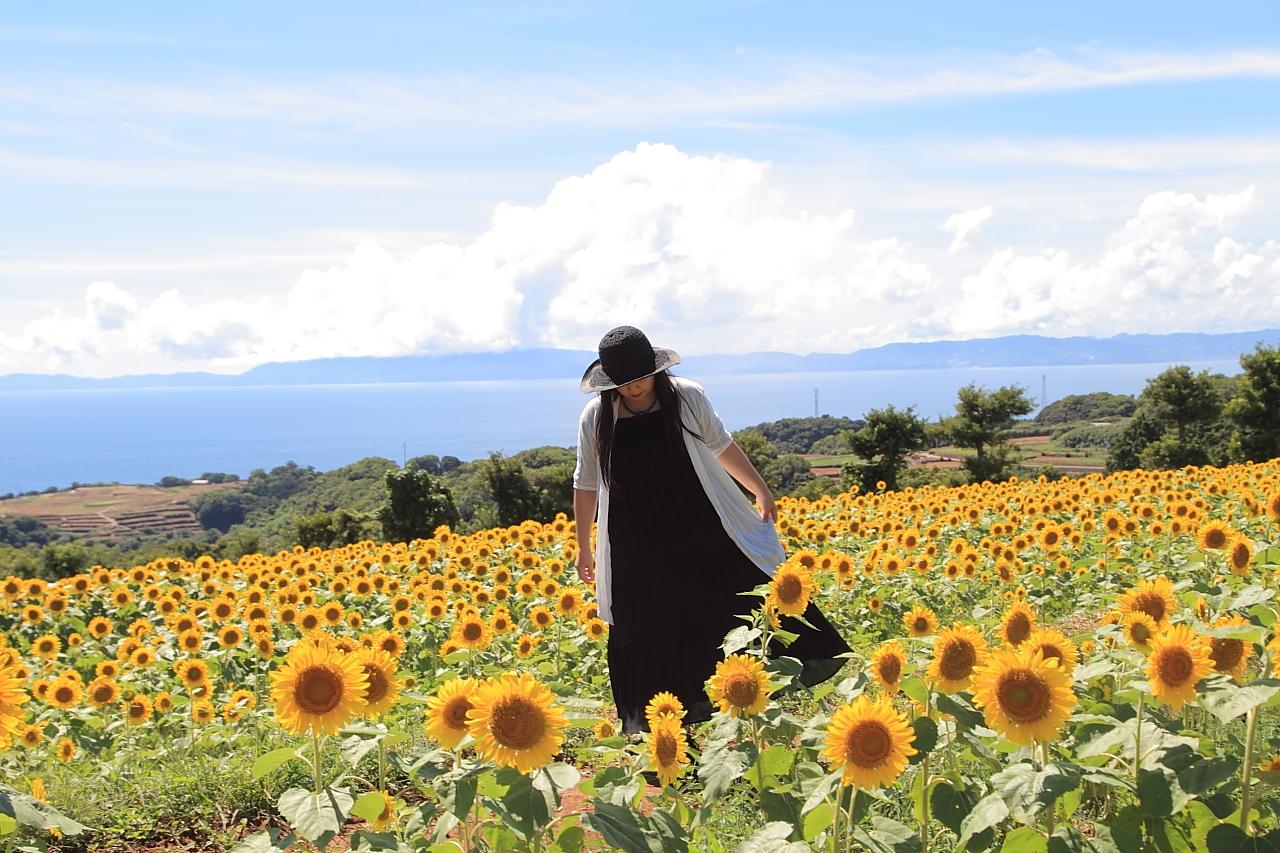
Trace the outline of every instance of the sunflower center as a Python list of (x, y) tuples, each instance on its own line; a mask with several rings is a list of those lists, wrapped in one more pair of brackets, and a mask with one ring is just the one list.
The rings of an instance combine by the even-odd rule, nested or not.
[(677, 742), (670, 732), (662, 731), (656, 737), (654, 749), (658, 763), (664, 767), (668, 767), (675, 763), (677, 758)]
[(1007, 641), (1011, 644), (1016, 646), (1025, 641), (1030, 634), (1031, 624), (1025, 613), (1019, 612), (1012, 615), (1007, 622), (1005, 631)]
[(1211, 549), (1220, 549), (1226, 544), (1226, 536), (1224, 531), (1215, 528), (1208, 531), (1205, 536), (1205, 545)]
[(877, 768), (889, 757), (892, 750), (892, 738), (886, 726), (878, 720), (867, 720), (856, 725), (848, 734), (846, 744), (846, 755), (849, 762), (865, 768)]
[(381, 667), (365, 663), (364, 670), (368, 679), (368, 686), (365, 697), (367, 703), (375, 704), (383, 699), (389, 691), (389, 682)]
[(74, 698), (74, 692), (71, 688), (63, 686), (56, 689), (54, 695), (57, 702), (64, 703), (70, 703)]
[(798, 602), (801, 596), (803, 590), (803, 586), (799, 578), (790, 574), (783, 577), (777, 585), (777, 598), (784, 603), (789, 604), (793, 604)]
[(913, 622), (912, 627), (913, 632), (917, 634), (923, 634), (928, 632), (929, 624), (927, 618), (917, 616)]
[(112, 697), (114, 690), (109, 686), (103, 685), (96, 688), (93, 693), (93, 697), (97, 702), (104, 703), (108, 702)]
[(738, 673), (729, 677), (725, 685), (724, 694), (732, 704), (738, 707), (747, 707), (756, 701), (759, 693), (759, 687), (755, 679), (749, 673)]
[(1062, 651), (1056, 646), (1051, 643), (1041, 643), (1038, 647), (1045, 659), (1056, 659), (1061, 663), (1064, 659)]
[(139, 701), (130, 702), (129, 711), (131, 716), (136, 718), (144, 716), (145, 710), (145, 706)]
[(899, 680), (902, 669), (902, 660), (896, 655), (891, 654), (885, 656), (880, 659), (878, 667), (879, 674), (882, 680), (888, 684), (894, 684)]
[(533, 703), (522, 697), (511, 697), (497, 703), (493, 709), (489, 728), (495, 740), (501, 745), (510, 749), (519, 750), (527, 749), (539, 742), (545, 730), (545, 721), (541, 710)]
[(1236, 668), (1243, 656), (1244, 652), (1243, 642), (1239, 639), (1223, 638), (1211, 638), (1211, 649), (1210, 654), (1217, 672), (1227, 672)]
[(1151, 637), (1151, 633), (1145, 625), (1140, 622), (1136, 622), (1130, 626), (1130, 635), (1135, 642), (1139, 644), (1146, 644)]
[(467, 697), (459, 696), (449, 701), (443, 708), (442, 716), (445, 723), (450, 729), (457, 731), (465, 730), (467, 726), (467, 713), (473, 706)]
[(467, 622), (462, 629), (462, 634), (463, 638), (470, 642), (476, 642), (481, 638), (483, 633), (482, 626), (475, 622)]
[(944, 647), (939, 666), (940, 672), (945, 679), (952, 681), (959, 681), (969, 677), (976, 662), (976, 649), (968, 640), (953, 640)]
[(1146, 592), (1135, 597), (1133, 608), (1145, 613), (1158, 623), (1162, 622), (1166, 614), (1166, 609), (1163, 597), (1156, 593)]
[(311, 714), (323, 714), (333, 710), (340, 703), (343, 693), (343, 684), (339, 674), (326, 666), (310, 666), (300, 675), (294, 693), (294, 699), (302, 709)]
[(1051, 705), (1051, 694), (1049, 686), (1043, 679), (1030, 670), (1021, 669), (1010, 671), (1001, 678), (995, 691), (1002, 710), (1010, 720), (1020, 723), (1028, 723), (1040, 720), (1049, 712)]
[(1161, 680), (1171, 685), (1177, 686), (1186, 682), (1190, 677), (1194, 668), (1192, 657), (1186, 649), (1180, 648), (1171, 648), (1163, 651), (1158, 661), (1158, 670)]

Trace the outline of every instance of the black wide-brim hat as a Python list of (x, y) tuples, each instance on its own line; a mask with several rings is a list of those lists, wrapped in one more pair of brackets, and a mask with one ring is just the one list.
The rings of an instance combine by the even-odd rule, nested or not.
[(680, 357), (675, 351), (667, 348), (651, 346), (647, 336), (640, 330), (631, 326), (618, 326), (605, 334), (598, 347), (599, 357), (588, 366), (580, 382), (580, 391), (589, 393), (612, 389), (636, 380), (661, 372), (680, 362)]

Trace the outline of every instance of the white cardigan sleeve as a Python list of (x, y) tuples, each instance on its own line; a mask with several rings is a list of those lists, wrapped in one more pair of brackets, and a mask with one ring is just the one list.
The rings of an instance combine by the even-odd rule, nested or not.
[(734, 441), (706, 396), (704, 389), (697, 383), (690, 381), (686, 387), (691, 393), (687, 394), (684, 399), (689, 401), (691, 410), (699, 433), (710, 451), (718, 457)]
[(573, 488), (582, 490), (593, 491), (598, 490), (598, 460), (595, 439), (595, 415), (599, 410), (599, 396), (585, 406), (580, 416), (575, 470), (573, 476)]

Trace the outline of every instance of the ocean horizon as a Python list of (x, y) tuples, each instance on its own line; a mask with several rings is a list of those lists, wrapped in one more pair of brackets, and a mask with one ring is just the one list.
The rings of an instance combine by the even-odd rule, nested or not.
[[(167, 475), (194, 478), (207, 471), (247, 475), (255, 468), (268, 469), (292, 461), (327, 471), (373, 455), (398, 461), (426, 454), (453, 455), (464, 461), (483, 458), (495, 450), (509, 455), (535, 446), (575, 446), (578, 417), (587, 400), (575, 378), (181, 388), (0, 391), (0, 494), (99, 482), (152, 483)], [(817, 414), (858, 418), (873, 408), (914, 406), (917, 414), (930, 420), (953, 413), (957, 390), (971, 381), (988, 388), (1020, 383), (1039, 407), (1043, 377), (1047, 401), (1095, 391), (1134, 394), (1171, 363), (962, 368), (758, 374), (695, 375), (672, 371), (700, 383), (729, 431), (783, 418), (811, 416)], [(1237, 359), (1178, 363), (1231, 375), (1241, 372)]]

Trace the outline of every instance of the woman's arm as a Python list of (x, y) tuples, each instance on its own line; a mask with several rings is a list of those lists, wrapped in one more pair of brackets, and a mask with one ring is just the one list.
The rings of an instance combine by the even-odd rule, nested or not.
[(577, 550), (575, 561), (579, 578), (585, 583), (593, 582), (595, 577), (594, 556), (591, 546), (591, 530), (596, 518), (597, 500), (597, 492), (593, 490), (575, 489), (573, 501)]
[(776, 520), (776, 507), (771, 492), (756, 469), (734, 440), (717, 456), (717, 460), (725, 470), (754, 495), (760, 508), (762, 522)]

